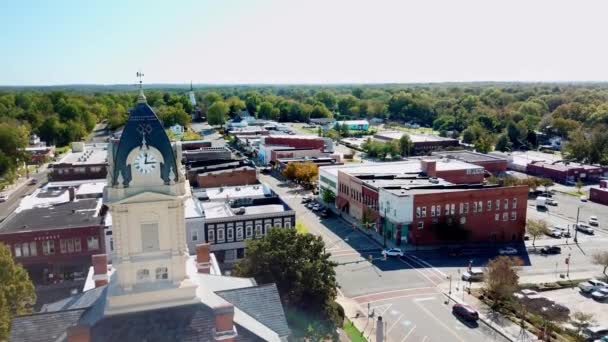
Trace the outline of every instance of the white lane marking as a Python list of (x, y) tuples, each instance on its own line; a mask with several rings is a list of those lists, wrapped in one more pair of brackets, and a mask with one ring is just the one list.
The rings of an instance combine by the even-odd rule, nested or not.
[(402, 342), (406, 340), (414, 330), (415, 330), (416, 326), (413, 326), (412, 328), (405, 336), (401, 341)]
[(355, 299), (368, 296), (390, 293), (405, 291), (410, 291), (426, 289), (434, 289), (437, 287), (419, 287), (417, 288), (407, 288), (394, 290), (390, 290), (378, 292), (370, 293), (367, 294), (350, 297), (351, 299)]
[(412, 324), (412, 322), (408, 320), (405, 320), (401, 322), (402, 325), (407, 326), (408, 326)]
[(445, 278), (447, 278), (447, 275), (440, 270), (435, 267), (429, 263), (422, 259), (414, 255), (411, 255), (411, 257), (415, 258), (415, 259), (424, 264), (430, 267), (436, 272), (438, 273)]
[(363, 302), (359, 304), (373, 303), (382, 302), (382, 301), (398, 299), (404, 298), (408, 298), (413, 297), (420, 296), (420, 294), (410, 294), (408, 295), (404, 295), (387, 298), (383, 298), (375, 300), (372, 300), (368, 302)]
[(391, 310), (390, 313), (391, 315), (395, 316), (399, 314), (400, 312), (396, 310)]
[(415, 302), (413, 304), (417, 306), (430, 317), (443, 327), (450, 333), (458, 340), (462, 342), (467, 342), (461, 338), (454, 330), (449, 327), (426, 308), (419, 304)]
[(428, 336), (424, 336), (423, 340), (420, 342), (425, 342), (428, 338)]
[(435, 297), (424, 297), (422, 298), (418, 298), (414, 299), (414, 301), (418, 302), (425, 301), (434, 300), (437, 298)]
[(400, 315), (399, 315), (397, 319), (395, 321), (387, 330), (385, 334), (388, 335), (390, 331), (395, 327), (393, 326), (396, 326), (399, 321), (404, 315), (402, 314)]
[(439, 283), (435, 282), (429, 278), (426, 274), (422, 272), (418, 269), (409, 263), (402, 259), (399, 259), (401, 262), (407, 265), (413, 269), (428, 280), (431, 283), (436, 287), (438, 284)]
[(418, 259), (414, 259), (413, 256), (407, 255), (406, 256), (410, 262), (411, 261), (413, 264), (420, 265), (423, 271), (428, 275), (439, 279), (439, 283), (446, 279), (445, 278), (441, 273), (437, 273), (435, 269), (431, 266), (428, 266), (424, 264)]

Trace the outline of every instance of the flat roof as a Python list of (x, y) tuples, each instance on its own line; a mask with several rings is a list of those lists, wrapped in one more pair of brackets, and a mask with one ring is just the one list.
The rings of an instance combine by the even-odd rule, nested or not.
[(451, 185), (453, 184), (440, 178), (431, 179), (429, 178), (418, 178), (415, 176), (410, 177), (380, 178), (362, 179), (363, 183), (370, 185), (377, 188), (394, 187), (400, 186), (401, 187), (408, 187), (413, 188), (423, 186)]
[(262, 197), (270, 193), (270, 191), (265, 184), (258, 184), (254, 185), (238, 186), (226, 187), (207, 188), (203, 190), (210, 201), (220, 201), (241, 198), (258, 197)]
[(204, 217), (208, 219), (214, 219), (219, 218), (241, 216), (284, 212), (286, 208), (281, 204), (270, 204), (246, 206), (244, 208), (244, 213), (239, 215), (235, 213), (240, 208), (231, 208), (230, 205), (224, 202), (202, 202), (200, 204)]
[(380, 138), (398, 140), (404, 135), (408, 135), (413, 143), (422, 142), (447, 141), (456, 141), (456, 139), (444, 137), (441, 137), (436, 135), (428, 134), (414, 133), (402, 131), (386, 131), (382, 132), (379, 132), (374, 135), (374, 137), (378, 137)]
[(191, 218), (195, 218), (202, 217), (203, 215), (201, 204), (199, 200), (193, 197), (188, 197), (184, 202), (185, 213), (185, 217), (186, 219)]
[(421, 194), (443, 193), (448, 192), (455, 192), (464, 191), (479, 190), (491, 188), (498, 188), (500, 185), (483, 185), (479, 184), (473, 185), (456, 185), (436, 184), (425, 186), (421, 185), (417, 188), (398, 187), (392, 188), (382, 188), (386, 191), (398, 196), (405, 196)]
[[(321, 170), (329, 173), (337, 177), (339, 171), (345, 172), (349, 174), (357, 175), (364, 174), (393, 175), (404, 174), (413, 174), (422, 172), (421, 165), (421, 161), (417, 159), (412, 159), (404, 161), (369, 163), (353, 165), (330, 166), (321, 168)], [(457, 160), (439, 159), (436, 162), (436, 170), (440, 171), (478, 169), (483, 169), (483, 167)]]
[(285, 138), (299, 140), (323, 140), (323, 138), (315, 135), (273, 135), (265, 137), (265, 139), (272, 138)]
[(442, 157), (456, 159), (471, 163), (472, 162), (500, 161), (506, 161), (506, 158), (501, 157), (493, 155), (470, 151), (464, 150), (457, 151), (441, 151), (432, 153), (433, 156), (440, 156)]
[(368, 124), (370, 123), (366, 120), (347, 120), (343, 121), (337, 121), (337, 123), (343, 125), (341, 124), (354, 125), (363, 125)]
[(13, 216), (7, 219), (0, 227), (0, 234), (37, 231), (78, 227), (101, 225), (104, 218), (98, 215), (102, 204), (102, 199), (77, 199), (74, 201), (69, 201), (65, 202), (39, 206), (19, 211)]
[(107, 163), (107, 152), (108, 144), (86, 144), (84, 152), (70, 152), (66, 154), (63, 158), (54, 164), (80, 164), (84, 165), (91, 164), (102, 164)]

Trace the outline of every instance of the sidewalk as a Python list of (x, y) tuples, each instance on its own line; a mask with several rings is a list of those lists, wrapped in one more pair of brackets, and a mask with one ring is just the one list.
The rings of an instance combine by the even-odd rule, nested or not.
[[(376, 325), (377, 317), (372, 317), (368, 318), (366, 310), (360, 306), (357, 302), (351, 299), (345, 297), (339, 294), (336, 300), (344, 309), (345, 314), (345, 318), (349, 319), (360, 332), (362, 332), (367, 341), (372, 342), (376, 342)], [(357, 314), (360, 316), (357, 318)]]

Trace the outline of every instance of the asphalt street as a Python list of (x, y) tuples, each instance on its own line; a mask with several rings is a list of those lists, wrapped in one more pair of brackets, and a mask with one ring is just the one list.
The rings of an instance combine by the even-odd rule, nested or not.
[[(451, 314), (451, 304), (446, 304), (446, 298), (439, 286), (447, 282), (447, 274), (415, 255), (407, 255), (402, 258), (381, 259), (381, 247), (359, 230), (355, 230), (341, 218), (334, 216), (324, 220), (300, 203), (302, 198), (310, 193), (286, 184), (271, 176), (260, 174), (260, 181), (267, 184), (284, 199), (296, 212), (297, 220), (304, 223), (312, 233), (323, 237), (328, 250), (332, 255), (332, 260), (338, 263), (336, 270), (340, 291), (343, 295), (356, 301), (361, 315), (374, 314), (374, 318), (381, 314), (386, 324), (388, 341), (503, 341), (502, 337), (482, 323), (473, 325), (463, 322)], [(375, 326), (371, 318), (364, 332), (366, 336), (374, 333)], [(371, 264), (369, 260), (370, 254), (372, 258)]]
[(46, 178), (47, 170), (42, 171), (42, 172), (30, 175), (30, 179), (34, 179), (38, 180), (38, 184), (34, 185), (28, 182), (27, 182), (17, 189), (11, 192), (9, 197), (7, 201), (0, 203), (0, 222), (4, 220), (7, 216), (17, 208), (22, 198), (34, 192), (37, 187), (46, 182)]

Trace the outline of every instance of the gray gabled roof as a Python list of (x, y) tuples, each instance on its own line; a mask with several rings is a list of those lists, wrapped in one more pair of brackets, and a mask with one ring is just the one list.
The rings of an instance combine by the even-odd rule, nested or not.
[(8, 341), (46, 342), (47, 341), (62, 341), (66, 340), (65, 335), (68, 328), (75, 326), (86, 309), (77, 309), (75, 310), (67, 310), (48, 313), (43, 313), (21, 316), (14, 318), (11, 327), (11, 334)]
[(253, 287), (249, 287), (215, 292), (220, 296), (247, 314), (277, 333), (281, 337), (287, 336), (291, 333), (289, 329), (276, 284), (271, 284)]
[(53, 312), (66, 310), (81, 309), (88, 308), (94, 305), (101, 296), (104, 295), (107, 288), (107, 286), (104, 286), (96, 288), (63, 299), (52, 303), (46, 304), (41, 308), (40, 312)]

